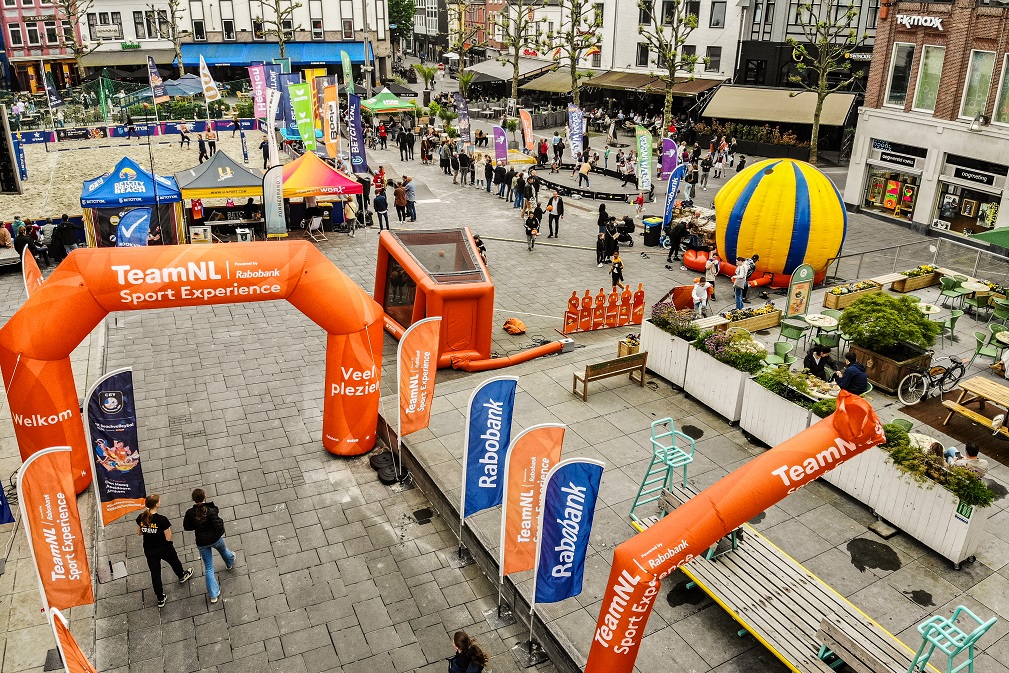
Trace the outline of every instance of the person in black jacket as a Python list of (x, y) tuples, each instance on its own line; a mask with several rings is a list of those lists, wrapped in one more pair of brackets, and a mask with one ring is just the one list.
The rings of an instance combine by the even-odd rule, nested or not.
[(855, 395), (861, 395), (868, 391), (868, 381), (864, 366), (858, 363), (854, 352), (848, 352), (845, 356), (845, 362), (846, 366), (844, 370), (836, 372), (837, 383), (842, 390), (846, 390)]
[(831, 352), (830, 347), (817, 344), (812, 347), (806, 355), (803, 362), (803, 368), (807, 370), (814, 375), (825, 381), (829, 381), (833, 379), (835, 372), (836, 364), (830, 356)]
[(227, 570), (232, 570), (236, 562), (235, 554), (227, 548), (224, 538), (225, 529), (223, 521), (219, 515), (219, 509), (211, 502), (206, 502), (206, 495), (203, 489), (197, 488), (192, 493), (192, 499), (195, 504), (186, 512), (183, 525), (186, 531), (195, 531), (197, 545), (204, 564), (207, 589), (212, 603), (218, 603), (220, 588), (214, 572), (212, 550), (216, 549), (225, 561)]
[(501, 200), (506, 198), (507, 183), (506, 185), (507, 178), (507, 174), (503, 164), (499, 163), (494, 170), (494, 176), (493, 180), (495, 185), (498, 185), (498, 196)]
[(152, 494), (145, 498), (145, 510), (136, 518), (137, 534), (143, 537), (143, 547), (151, 575), (153, 588), (159, 608), (166, 606), (167, 597), (163, 588), (161, 576), (161, 561), (168, 563), (179, 579), (180, 583), (184, 583), (190, 579), (193, 574), (192, 568), (184, 569), (172, 542), (171, 522), (164, 516), (159, 514), (160, 496)]
[(457, 631), (453, 637), (453, 643), (457, 654), (449, 659), (449, 673), (480, 673), (489, 661), (489, 657), (476, 642), (463, 631)]
[(559, 219), (563, 218), (564, 214), (564, 203), (563, 198), (559, 195), (557, 191), (553, 191), (551, 198), (547, 202), (549, 234), (548, 238), (559, 237)]
[(44, 266), (48, 267), (50, 263), (49, 259), (47, 246), (41, 245), (37, 245), (27, 234), (27, 227), (23, 225), (18, 228), (17, 234), (13, 241), (13, 245), (19, 256), (23, 256), (23, 250), (27, 247), (38, 263), (41, 257), (44, 261)]
[(483, 167), (486, 192), (491, 193), (491, 188), (494, 183), (495, 173), (495, 169), (491, 160), (488, 156)]

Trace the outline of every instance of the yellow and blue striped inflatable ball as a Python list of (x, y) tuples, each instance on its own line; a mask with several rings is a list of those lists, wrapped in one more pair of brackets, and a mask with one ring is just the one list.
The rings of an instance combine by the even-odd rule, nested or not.
[(829, 260), (839, 254), (846, 234), (847, 218), (842, 197), (831, 180), (809, 163), (788, 159), (768, 159), (753, 164), (737, 174), (722, 187), (715, 198), (717, 248), (727, 262), (734, 263), (737, 257), (759, 256), (756, 267), (757, 276), (764, 272), (789, 275), (802, 263), (808, 264), (818, 273), (825, 270)]

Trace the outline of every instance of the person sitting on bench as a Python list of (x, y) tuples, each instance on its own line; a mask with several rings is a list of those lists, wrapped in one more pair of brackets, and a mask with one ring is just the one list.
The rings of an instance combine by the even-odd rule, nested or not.
[(965, 448), (966, 456), (957, 459), (952, 462), (951, 466), (965, 468), (975, 474), (979, 479), (985, 476), (989, 468), (989, 464), (987, 460), (979, 457), (979, 447), (974, 443), (966, 443)]
[(836, 364), (830, 356), (831, 352), (831, 347), (815, 344), (806, 355), (803, 362), (803, 367), (812, 374), (825, 381), (829, 381), (833, 378)]
[(864, 366), (858, 363), (854, 352), (850, 351), (845, 355), (845, 370), (836, 372), (837, 383), (842, 390), (846, 390), (855, 395), (861, 395), (868, 391), (868, 381)]
[(18, 233), (13, 242), (15, 250), (21, 255), (26, 246), (37, 261), (44, 260), (46, 268), (50, 265), (48, 253), (48, 248), (44, 245), (38, 245), (31, 240), (27, 233), (27, 227), (23, 225), (18, 228)]

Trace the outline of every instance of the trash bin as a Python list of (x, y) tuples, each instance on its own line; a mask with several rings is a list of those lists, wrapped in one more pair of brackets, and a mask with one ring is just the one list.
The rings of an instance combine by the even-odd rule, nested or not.
[(644, 216), (642, 220), (644, 227), (644, 245), (650, 247), (656, 247), (660, 245), (660, 241), (662, 226), (662, 222), (663, 218), (658, 216)]

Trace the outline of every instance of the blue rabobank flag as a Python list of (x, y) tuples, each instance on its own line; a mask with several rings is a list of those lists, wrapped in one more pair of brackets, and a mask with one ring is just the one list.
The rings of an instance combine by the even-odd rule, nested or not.
[(152, 208), (136, 208), (123, 213), (120, 217), (117, 228), (116, 241), (116, 247), (135, 247), (147, 245), (152, 213)]
[(292, 84), (299, 84), (303, 81), (301, 73), (282, 73), (279, 77), (281, 97), (282, 96), (279, 110), (284, 121), (284, 126), (291, 131), (297, 131), (297, 124), (291, 96), (288, 87)]
[(8, 502), (3, 488), (0, 488), (0, 524), (4, 524), (13, 523), (15, 520)]
[(687, 164), (681, 164), (671, 172), (667, 185), (667, 190), (664, 215), (663, 220), (663, 227), (668, 226), (671, 221), (674, 202), (681, 181), (685, 175)]
[(462, 504), (463, 518), (502, 503), (504, 459), (511, 441), (511, 429), (517, 383), (517, 377), (494, 377), (484, 382), (474, 390), (469, 402), (463, 462)]
[(349, 143), (353, 173), (368, 173), (368, 166), (362, 126), (361, 101), (360, 96), (353, 94), (348, 94), (350, 118), (348, 129)]
[(603, 462), (587, 459), (568, 459), (556, 464), (548, 475), (541, 510), (541, 523), (536, 565), (535, 603), (554, 603), (580, 594), (582, 590), (585, 560), (601, 478), (604, 467)]

